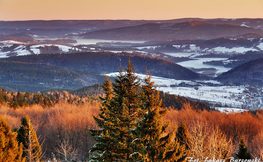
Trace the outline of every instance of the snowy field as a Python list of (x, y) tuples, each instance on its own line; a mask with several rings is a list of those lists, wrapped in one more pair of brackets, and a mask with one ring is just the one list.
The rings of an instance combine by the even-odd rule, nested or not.
[[(232, 107), (240, 108), (243, 104), (242, 100), (241, 100), (237, 98), (242, 98), (242, 92), (244, 91), (244, 87), (240, 86), (204, 86), (206, 85), (200, 86), (196, 86), (198, 81), (199, 85), (200, 85), (200, 81), (177, 80), (173, 79), (160, 77), (152, 76), (152, 81), (154, 81), (156, 86), (157, 86), (157, 89), (166, 93), (178, 95), (198, 100), (205, 101), (216, 104), (220, 104), (223, 106), (229, 105)], [(194, 85), (191, 87), (187, 87), (179, 86), (180, 83), (185, 83), (189, 85)], [(107, 76), (114, 77), (118, 76), (118, 72), (114, 73), (107, 74)], [(207, 83), (209, 82), (215, 84), (219, 84), (219, 82), (213, 80), (204, 81)], [(146, 77), (146, 75), (142, 74), (135, 74), (141, 79), (142, 79)]]

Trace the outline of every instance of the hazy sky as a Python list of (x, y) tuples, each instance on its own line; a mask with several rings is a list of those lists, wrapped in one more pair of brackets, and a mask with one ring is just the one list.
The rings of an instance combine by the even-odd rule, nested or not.
[(35, 20), (74, 19), (82, 20), (87, 19), (146, 19), (150, 20), (163, 19), (171, 19), (191, 17), (200, 18), (263, 18), (263, 0), (0, 0), (0, 20)]

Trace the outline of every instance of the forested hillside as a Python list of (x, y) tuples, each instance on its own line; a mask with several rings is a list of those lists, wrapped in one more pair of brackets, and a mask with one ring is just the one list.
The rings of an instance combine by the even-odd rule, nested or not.
[(246, 84), (260, 86), (258, 85), (262, 85), (263, 81), (263, 60), (262, 58), (260, 59), (254, 60), (240, 65), (234, 68), (227, 72), (222, 74), (217, 77), (217, 80), (230, 84), (237, 84), (237, 85), (241, 84), (245, 85)]
[(145, 73), (146, 67), (152, 75), (165, 77), (169, 78), (180, 79), (197, 79), (201, 77), (201, 76), (181, 66), (169, 61), (161, 59), (148, 57), (135, 54), (131, 54), (125, 53), (120, 54), (120, 53), (116, 54), (108, 52), (90, 52), (86, 53), (64, 54), (46, 54), (25, 56), (5, 58), (0, 60), (7, 61), (16, 61), (32, 63), (44, 64), (48, 64), (67, 68), (73, 70), (80, 70), (95, 71), (100, 73), (104, 73), (117, 72), (115, 71), (121, 67), (119, 66), (125, 67), (127, 66), (127, 62), (129, 59), (133, 62), (136, 69), (136, 72), (141, 73)]
[(24, 91), (35, 92), (42, 91), (46, 89), (53, 89), (55, 88), (60, 89), (64, 88), (65, 89), (74, 89), (85, 86), (93, 84), (102, 82), (105, 76), (101, 76), (98, 72), (83, 70), (82, 71), (78, 70), (71, 70), (64, 67), (51, 65), (50, 64), (34, 63), (6, 61), (0, 61), (0, 72), (1, 70), (0, 79), (0, 87), (6, 89), (10, 91), (19, 91), (17, 90)]
[(136, 73), (144, 73), (147, 68), (152, 75), (176, 79), (182, 79), (187, 80), (204, 78), (204, 77), (192, 71), (174, 63), (166, 60), (133, 54), (124, 53), (120, 54), (116, 54), (107, 52), (91, 52), (89, 53), (57, 54), (46, 54), (22, 56), (0, 59), (0, 87), (10, 91), (25, 91), (34, 92), (43, 91), (49, 89), (75, 89), (91, 85), (97, 83), (101, 83), (105, 77), (104, 74), (114, 72), (121, 67), (127, 66), (127, 62), (129, 59), (133, 61), (137, 70)]

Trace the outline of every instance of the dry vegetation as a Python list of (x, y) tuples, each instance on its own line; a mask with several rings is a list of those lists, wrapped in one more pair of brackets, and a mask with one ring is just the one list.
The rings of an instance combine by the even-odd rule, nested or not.
[(62, 146), (68, 143), (68, 145), (66, 148), (67, 152), (73, 152), (77, 155), (77, 159), (83, 160), (88, 158), (88, 152), (89, 148), (95, 143), (89, 134), (89, 128), (95, 128), (96, 125), (93, 119), (93, 113), (94, 115), (98, 114), (99, 108), (99, 103), (95, 101), (89, 101), (91, 102), (86, 102), (82, 105), (78, 106), (64, 102), (64, 103), (57, 104), (53, 107), (49, 108), (44, 108), (39, 105), (33, 105), (29, 107), (22, 109), (17, 109), (15, 110), (8, 107), (9, 106), (2, 105), (0, 109), (0, 114), (9, 124), (12, 128), (19, 127), (21, 122), (22, 117), (29, 116), (36, 131), (38, 135), (40, 143), (42, 143), (42, 148), (46, 158), (50, 158), (54, 156), (57, 158), (64, 158), (64, 156), (59, 153), (59, 150), (63, 150)]
[[(50, 108), (44, 108), (39, 105), (33, 105), (29, 107), (14, 110), (5, 105), (1, 105), (0, 110), (0, 114), (9, 124), (12, 128), (19, 127), (21, 122), (21, 118), (27, 115), (31, 118), (32, 122), (37, 133), (43, 150), (45, 159), (55, 157), (58, 159), (77, 159), (85, 161), (89, 156), (88, 151), (90, 147), (94, 144), (94, 141), (89, 134), (89, 129), (96, 128), (96, 125), (93, 116), (99, 113), (100, 102), (90, 100), (90, 101), (78, 106), (64, 102), (57, 104)], [(263, 152), (263, 114), (261, 110), (253, 113), (249, 112), (239, 113), (233, 113), (227, 114), (214, 111), (197, 111), (191, 108), (190, 104), (184, 104), (183, 109), (179, 110), (170, 109), (165, 118), (165, 120), (170, 120), (171, 124), (170, 128), (175, 127), (183, 120), (186, 124), (190, 133), (191, 149), (191, 155), (198, 158), (211, 157), (211, 158), (216, 157), (220, 158), (220, 154), (223, 152), (229, 156), (233, 156), (235, 152), (238, 152), (238, 145), (241, 135), (245, 136), (249, 150), (254, 157), (262, 158)]]

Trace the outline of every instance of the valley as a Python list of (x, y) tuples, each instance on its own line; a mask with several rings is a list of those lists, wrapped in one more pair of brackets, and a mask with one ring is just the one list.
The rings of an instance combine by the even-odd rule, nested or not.
[(0, 22), (0, 58), (1, 66), (0, 87), (12, 91), (17, 91), (20, 86), (25, 91), (35, 92), (50, 89), (75, 89), (103, 82), (105, 75), (113, 77), (120, 66), (125, 67), (129, 58), (135, 66), (139, 76), (143, 78), (147, 67), (149, 73), (153, 75), (153, 80), (160, 91), (171, 94), (183, 96), (195, 100), (207, 102), (213, 107), (223, 107), (252, 109), (263, 108), (262, 99), (262, 68), (263, 62), (259, 59), (263, 58), (263, 19), (179, 19), (166, 21), (111, 21), (107, 24), (104, 20), (96, 21), (30, 21), (21, 25), (22, 22)]

